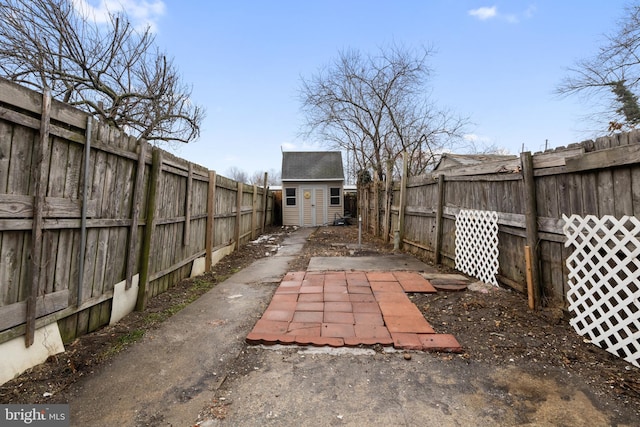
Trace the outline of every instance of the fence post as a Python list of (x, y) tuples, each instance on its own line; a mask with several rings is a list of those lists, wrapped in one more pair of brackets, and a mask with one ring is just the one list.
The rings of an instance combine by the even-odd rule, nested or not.
[(152, 164), (147, 202), (147, 212), (144, 237), (142, 248), (141, 268), (136, 306), (136, 311), (143, 311), (146, 307), (148, 296), (148, 289), (150, 273), (151, 251), (153, 245), (156, 223), (156, 206), (163, 159), (160, 149), (154, 148), (152, 158)]
[(362, 185), (358, 182), (356, 189), (357, 198), (356, 201), (356, 211), (354, 215), (355, 221), (358, 218), (364, 219), (363, 216), (363, 211), (364, 193), (362, 189)]
[(80, 190), (81, 191), (82, 205), (80, 219), (80, 244), (78, 252), (78, 287), (76, 297), (76, 305), (80, 308), (83, 298), (84, 274), (84, 270), (87, 234), (87, 225), (88, 195), (89, 175), (91, 152), (91, 143), (93, 130), (93, 119), (88, 116), (86, 128), (83, 155), (82, 170)]
[(267, 220), (268, 204), (268, 173), (266, 172), (264, 173), (263, 190), (263, 195), (262, 199), (263, 207), (263, 218), (261, 226), (261, 234), (265, 233), (264, 232)]
[(358, 190), (358, 210), (356, 218), (361, 218), (364, 226), (366, 227), (367, 222), (366, 211), (367, 202), (366, 189), (365, 185), (359, 183), (357, 188)]
[(50, 129), (51, 95), (50, 89), (46, 88), (42, 97), (42, 106), (40, 122), (40, 137), (35, 147), (34, 154), (35, 159), (33, 173), (35, 188), (33, 207), (32, 238), (31, 258), (32, 264), (32, 281), (28, 292), (26, 316), (25, 346), (29, 347), (33, 344), (35, 335), (35, 324), (37, 315), (36, 311), (37, 297), (41, 279), (42, 265), (42, 238), (44, 221), (43, 212), (45, 202), (47, 170), (49, 162), (49, 135)]
[(391, 215), (391, 203), (392, 185), (391, 187), (392, 179), (392, 161), (387, 159), (385, 182), (385, 191), (384, 195), (385, 197), (383, 233), (383, 239), (384, 243), (389, 242)]
[(205, 259), (205, 271), (210, 271), (212, 264), (212, 256), (213, 248), (215, 245), (215, 229), (214, 225), (215, 215), (216, 179), (216, 171), (209, 171), (209, 178), (207, 202), (207, 221), (206, 225), (205, 248), (206, 252)]
[(191, 209), (192, 211), (191, 202), (192, 183), (193, 177), (193, 164), (189, 162), (188, 167), (188, 173), (186, 190), (185, 205), (185, 224), (183, 230), (183, 246), (188, 246), (190, 241)]
[(436, 222), (436, 229), (434, 255), (434, 261), (437, 265), (441, 264), (442, 235), (443, 231), (443, 225), (444, 195), (445, 175), (441, 173), (438, 177), (437, 191)]
[(256, 239), (257, 223), (257, 185), (255, 184), (253, 185), (252, 206), (251, 231), (251, 239), (254, 240)]
[(373, 217), (374, 236), (377, 237), (379, 236), (380, 224), (379, 206), (380, 204), (379, 197), (380, 199), (380, 190), (379, 192), (380, 183), (377, 177), (374, 181), (374, 219)]
[(529, 152), (523, 152), (521, 155), (522, 171), (524, 184), (525, 206), (526, 239), (531, 251), (531, 280), (533, 292), (533, 298), (536, 310), (541, 307), (542, 292), (540, 284), (539, 244), (538, 234), (536, 190), (532, 154)]
[(365, 193), (364, 198), (365, 196), (365, 208), (363, 224), (365, 228), (365, 230), (370, 231), (371, 226), (373, 221), (371, 211), (371, 195), (373, 191), (373, 183), (368, 183), (364, 191)]
[(408, 177), (408, 156), (406, 152), (403, 152), (403, 164), (401, 180), (400, 191), (399, 214), (398, 222), (399, 236), (399, 246), (402, 250), (403, 242), (405, 235), (405, 216), (406, 202), (407, 196), (406, 192)]
[(126, 270), (126, 282), (125, 289), (130, 289), (132, 282), (134, 263), (137, 257), (134, 254), (137, 245), (138, 237), (138, 228), (140, 211), (140, 207), (143, 191), (143, 180), (145, 172), (145, 166), (146, 154), (148, 145), (146, 141), (141, 140), (136, 173), (133, 194), (132, 210), (131, 214), (132, 222), (131, 227), (129, 231)]
[(234, 236), (235, 240), (235, 250), (238, 250), (240, 247), (241, 225), (242, 207), (243, 191), (244, 191), (242, 182), (237, 182), (237, 195), (236, 206), (237, 210), (236, 215)]

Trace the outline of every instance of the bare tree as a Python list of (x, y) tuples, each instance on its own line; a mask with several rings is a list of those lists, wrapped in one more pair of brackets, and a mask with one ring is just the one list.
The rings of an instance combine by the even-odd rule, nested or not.
[(266, 172), (259, 171), (255, 171), (249, 178), (248, 180), (250, 184), (262, 186), (264, 183), (264, 173)]
[(281, 185), (281, 171), (279, 170), (273, 169), (269, 169), (268, 172), (268, 185)]
[(581, 94), (586, 98), (599, 104), (604, 100), (605, 110), (598, 121), (604, 121), (601, 126), (608, 126), (609, 131), (621, 130), (635, 128), (640, 122), (640, 110), (637, 97), (634, 92), (639, 91), (640, 77), (640, 4), (636, 3), (625, 7), (624, 17), (618, 24), (618, 31), (606, 36), (606, 43), (598, 49), (598, 53), (592, 57), (578, 61), (573, 67), (569, 68), (570, 75), (563, 80), (556, 90), (556, 94), (565, 95)]
[(452, 141), (460, 137), (467, 120), (455, 116), (448, 111), (437, 109), (429, 100), (426, 85), (430, 72), (427, 62), (432, 52), (426, 48), (416, 52), (397, 46), (380, 50), (377, 55), (363, 55), (357, 50), (342, 51), (331, 65), (309, 79), (303, 79), (300, 94), (302, 108), (306, 116), (304, 131), (305, 136), (314, 136), (347, 152), (353, 175), (369, 169), (381, 180), (389, 163), (396, 168), (401, 152), (408, 152), (409, 170), (412, 175), (423, 173), (433, 163), (436, 153)]
[(235, 166), (232, 166), (227, 169), (226, 174), (228, 177), (238, 182), (249, 184), (250, 182), (249, 177), (246, 171), (242, 170)]
[[(273, 169), (268, 170), (270, 171), (266, 171), (267, 175), (267, 185), (271, 186), (272, 185), (280, 185), (280, 172)], [(265, 171), (255, 171), (249, 178), (249, 183), (252, 184), (261, 186), (264, 185), (264, 177)]]
[(107, 23), (102, 24), (76, 9), (74, 0), (0, 0), (0, 73), (3, 77), (39, 90), (49, 87), (54, 97), (86, 111), (98, 118), (132, 135), (155, 143), (172, 142), (188, 142), (197, 138), (204, 115), (203, 108), (191, 103), (191, 88), (183, 83), (173, 62), (155, 47), (153, 35), (148, 27), (140, 33), (135, 30), (124, 14), (111, 14)]

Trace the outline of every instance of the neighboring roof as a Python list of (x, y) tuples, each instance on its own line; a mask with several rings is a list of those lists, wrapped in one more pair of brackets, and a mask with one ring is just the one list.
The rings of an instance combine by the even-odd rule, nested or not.
[(461, 166), (468, 166), (490, 161), (507, 160), (517, 159), (517, 156), (513, 155), (482, 154), (473, 155), (471, 154), (462, 154), (444, 153), (433, 170), (441, 170)]
[(325, 152), (308, 152), (283, 152), (281, 179), (283, 181), (343, 180), (344, 176), (342, 158), (341, 152), (323, 151)]

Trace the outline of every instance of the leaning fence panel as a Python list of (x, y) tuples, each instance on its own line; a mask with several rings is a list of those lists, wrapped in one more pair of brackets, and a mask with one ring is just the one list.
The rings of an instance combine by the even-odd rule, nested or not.
[(592, 215), (586, 216), (572, 215), (571, 217), (563, 216), (565, 223), (563, 229), (567, 239), (565, 247), (573, 246), (573, 251), (567, 259), (569, 290), (566, 294), (573, 317), (569, 322), (579, 334), (586, 337), (593, 343), (635, 365), (640, 367), (640, 289), (638, 285), (640, 277), (640, 220), (632, 216), (624, 216), (618, 220), (612, 216), (597, 217)]

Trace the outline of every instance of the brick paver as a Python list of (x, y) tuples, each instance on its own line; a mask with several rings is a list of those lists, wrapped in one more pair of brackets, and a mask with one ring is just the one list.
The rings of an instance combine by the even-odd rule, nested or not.
[(376, 345), (392, 345), (398, 349), (432, 351), (462, 352), (462, 348), (454, 336), (447, 334), (437, 334), (418, 309), (407, 296), (405, 292), (436, 292), (432, 285), (418, 273), (412, 272), (290, 272), (286, 274), (263, 315), (246, 338), (248, 344), (289, 344), (338, 347), (343, 346)]

